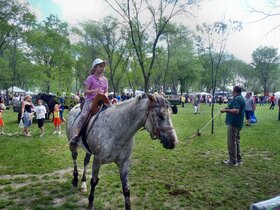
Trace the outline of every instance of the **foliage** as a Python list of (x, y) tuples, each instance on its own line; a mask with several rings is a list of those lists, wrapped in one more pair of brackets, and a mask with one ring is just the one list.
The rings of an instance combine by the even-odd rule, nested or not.
[(280, 75), (279, 66), (280, 57), (278, 53), (276, 48), (264, 47), (259, 47), (254, 51), (252, 55), (253, 59), (253, 64), (255, 68), (255, 72), (260, 81), (264, 91), (264, 93), (269, 93), (273, 84), (274, 79), (278, 77)]
[[(106, 0), (106, 1), (124, 20), (128, 26), (132, 45), (141, 69), (142, 74), (144, 79), (144, 88), (147, 93), (150, 87), (150, 77), (154, 69), (154, 65), (158, 43), (160, 38), (166, 31), (166, 26), (170, 23), (171, 19), (178, 15), (185, 14), (190, 7), (197, 4), (200, 1), (179, 1), (181, 0), (171, 1), (161, 0), (158, 2), (154, 2), (144, 1), (138, 2), (134, 0), (125, 1), (121, 0), (110, 1)], [(148, 15), (148, 19), (145, 23), (142, 17), (145, 11)]]
[[(240, 31), (242, 28), (242, 23), (237, 21), (233, 21), (229, 20), (228, 23), (223, 21), (215, 22), (212, 24), (207, 24), (205, 23), (201, 26), (197, 26), (197, 32), (200, 34), (196, 38), (198, 48), (200, 53), (208, 55), (210, 59), (210, 68), (209, 70), (211, 74), (211, 90), (212, 96), (215, 96), (215, 93), (217, 86), (218, 75), (220, 74), (220, 67), (225, 58), (225, 49), (230, 33), (233, 32)], [(211, 115), (214, 116), (214, 103), (212, 103), (212, 111)], [(212, 134), (214, 131), (214, 121), (212, 121)]]
[(25, 4), (20, 3), (16, 0), (10, 0), (8, 1), (4, 0), (0, 0), (0, 29), (1, 27), (0, 34), (0, 56), (2, 55), (4, 51), (8, 48), (11, 43), (19, 38), (20, 34), (21, 34), (29, 28), (33, 23), (35, 18), (34, 17), (29, 11), (27, 5)]
[(23, 51), (24, 33), (30, 29), (34, 23), (35, 19), (34, 15), (31, 14), (26, 4), (21, 3), (15, 0), (7, 1), (0, 0), (0, 58), (0, 69), (1, 67), (0, 76), (0, 88), (7, 89), (13, 85), (23, 86), (27, 84), (26, 77), (22, 77), (23, 74), (21, 70), (20, 71), (21, 66), (25, 65), (30, 62), (23, 59)]
[(217, 85), (217, 81), (220, 69), (220, 65), (225, 59), (225, 49), (230, 33), (240, 31), (242, 28), (242, 23), (237, 21), (233, 21), (229, 20), (227, 23), (222, 21), (211, 24), (207, 24), (205, 23), (200, 26), (197, 26), (197, 32), (200, 34), (196, 38), (196, 43), (200, 54), (204, 54), (209, 56), (210, 62), (210, 67), (209, 71), (211, 72), (211, 83), (212, 95), (214, 95)]
[(121, 81), (124, 76), (124, 74), (127, 69), (127, 64), (130, 56), (127, 38), (127, 33), (122, 28), (121, 24), (114, 18), (109, 16), (98, 22), (88, 22), (83, 25), (84, 28), (88, 28), (88, 27), (92, 29), (92, 33), (87, 33), (87, 36), (89, 36), (96, 40), (95, 45), (101, 50), (96, 52), (98, 57), (99, 55), (108, 62), (107, 72), (105, 73), (109, 79), (110, 88), (114, 93), (119, 92), (119, 86)]
[[(196, 43), (193, 38), (194, 32), (189, 29), (187, 25), (178, 25), (172, 22), (178, 16), (191, 14), (191, 8), (199, 5), (200, 0), (191, 1), (173, 0), (147, 1), (123, 0), (105, 1), (123, 18), (123, 22), (110, 16), (96, 21), (90, 20), (80, 23), (73, 28), (69, 27), (67, 23), (60, 20), (55, 15), (51, 15), (42, 21), (36, 21), (35, 16), (30, 13), (29, 6), (21, 1), (13, 0), (8, 1), (0, 0), (0, 89), (3, 90), (15, 85), (27, 90), (37, 90), (43, 92), (69, 92), (82, 93), (85, 79), (90, 73), (92, 61), (98, 57), (109, 61), (105, 75), (109, 80), (109, 92), (121, 93), (124, 88), (139, 89), (152, 92), (158, 90), (177, 92), (205, 91), (213, 93), (216, 89), (225, 90), (236, 84), (256, 93), (267, 92), (275, 92), (280, 88), (278, 50), (270, 47), (259, 47), (252, 55), (255, 59), (252, 65), (236, 59), (225, 51), (227, 40), (231, 33), (241, 30), (242, 24), (237, 21), (223, 21), (206, 24), (197, 27)], [(275, 56), (275, 61), (261, 60)], [(267, 18), (271, 18), (272, 13), (267, 13)]]
[[(24, 55), (20, 49), (8, 47), (2, 57), (0, 57), (0, 66), (1, 70), (0, 75), (1, 80), (0, 78), (1, 83), (0, 84), (0, 88), (7, 89), (11, 87), (12, 86), (17, 86), (27, 90), (32, 88), (35, 83), (32, 79), (34, 79), (37, 77), (36, 72), (33, 65), (27, 60), (26, 60)], [(16, 65), (12, 64), (16, 63)]]
[(71, 90), (71, 82), (67, 83), (60, 83), (64, 80), (72, 81), (71, 61), (70, 52), (69, 53), (70, 46), (70, 42), (68, 38), (68, 27), (67, 23), (60, 21), (55, 15), (51, 15), (41, 24), (40, 24), (27, 34), (27, 40), (28, 46), (31, 50), (31, 52), (27, 54), (30, 60), (31, 60), (35, 63), (39, 73), (41, 79), (40, 82), (41, 82), (40, 87), (42, 87), (42, 91), (49, 93), (52, 89), (53, 93), (62, 88), (67, 90)]
[(231, 61), (231, 68), (233, 69), (234, 73), (236, 76), (231, 78), (233, 78), (232, 84), (240, 84), (245, 90), (250, 91), (251, 91), (257, 94), (262, 92), (261, 89), (260, 81), (259, 80), (252, 65), (250, 64), (248, 64), (240, 60), (235, 59)]

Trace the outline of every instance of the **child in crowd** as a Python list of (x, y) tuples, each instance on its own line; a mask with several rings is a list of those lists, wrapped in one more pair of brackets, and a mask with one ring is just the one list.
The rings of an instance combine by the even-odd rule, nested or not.
[(4, 133), (4, 126), (3, 115), (4, 111), (6, 108), (1, 98), (0, 100), (0, 135), (3, 135)]
[(45, 106), (41, 103), (43, 103), (41, 99), (39, 99), (37, 103), (38, 103), (37, 107), (36, 105), (34, 110), (36, 114), (37, 123), (38, 121), (38, 126), (40, 130), (40, 137), (44, 136), (44, 125), (46, 110)]
[(194, 114), (198, 114), (199, 112), (199, 105), (200, 107), (199, 100), (198, 99), (194, 99), (193, 105), (194, 107)]
[(118, 102), (115, 95), (113, 95), (113, 98), (111, 100), (111, 104), (116, 104)]
[(54, 118), (54, 122), (55, 130), (53, 134), (59, 134), (60, 136), (61, 132), (61, 124), (60, 113), (60, 109), (59, 104), (55, 104), (53, 114)]
[(60, 117), (63, 123), (64, 121), (66, 124), (66, 121), (64, 117), (63, 118), (64, 109), (65, 99), (63, 97), (59, 97), (58, 102), (59, 102), (58, 105), (59, 103), (60, 113)]

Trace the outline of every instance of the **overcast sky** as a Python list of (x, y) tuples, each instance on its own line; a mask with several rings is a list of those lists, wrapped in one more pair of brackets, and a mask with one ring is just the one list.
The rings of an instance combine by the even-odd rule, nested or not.
[[(254, 50), (260, 46), (266, 46), (280, 49), (280, 28), (269, 32), (269, 31), (280, 23), (280, 16), (276, 16), (260, 21), (256, 21), (263, 17), (258, 14), (250, 12), (250, 7), (253, 7), (257, 9), (280, 13), (280, 9), (275, 6), (273, 10), (269, 6), (268, 1), (275, 2), (279, 7), (280, 3), (280, 0), (204, 0), (199, 9), (192, 11), (195, 17), (191, 18), (182, 17), (181, 19), (183, 24), (190, 26), (196, 24), (200, 24), (204, 22), (210, 23), (221, 20), (223, 18), (226, 20), (235, 20), (242, 21), (243, 25), (242, 31), (230, 35), (227, 46), (227, 52), (246, 62), (251, 62), (251, 55)], [(27, 0), (31, 5), (32, 10), (37, 16), (40, 21), (51, 14), (59, 15), (57, 16), (62, 20), (74, 24), (88, 19), (99, 20), (107, 15), (117, 16), (103, 0)]]

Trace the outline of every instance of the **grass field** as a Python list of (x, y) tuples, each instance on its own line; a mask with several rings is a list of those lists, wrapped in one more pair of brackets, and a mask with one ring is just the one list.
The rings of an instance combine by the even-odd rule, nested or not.
[[(269, 110), (267, 105), (257, 108), (256, 115), (259, 122), (250, 127), (244, 127), (241, 133), (241, 151), (243, 155), (244, 165), (239, 167), (228, 167), (222, 164), (223, 160), (227, 158), (225, 115), (217, 116), (215, 120), (215, 133), (210, 135), (210, 126), (203, 131), (201, 136), (190, 139), (187, 139), (210, 120), (210, 107), (203, 105), (200, 114), (194, 116), (191, 104), (182, 108), (180, 107), (177, 115), (173, 115), (173, 121), (180, 142), (174, 150), (165, 150), (159, 142), (150, 139), (147, 131), (137, 132), (132, 159), (132, 164), (129, 177), (130, 183), (132, 209), (139, 210), (222, 209), (247, 209), (253, 203), (271, 198), (280, 194), (280, 121), (277, 121), (278, 109)], [(39, 138), (39, 130), (36, 124), (31, 126), (32, 137), (27, 137), (20, 135), (20, 130), (16, 122), (16, 114), (10, 109), (5, 112), (4, 117), (6, 135), (0, 136), (0, 209), (86, 209), (88, 193), (83, 193), (71, 186), (72, 174), (72, 163), (65, 132), (65, 124), (63, 124), (63, 132), (61, 136), (53, 135), (53, 125), (50, 121), (46, 123), (46, 134), (43, 138)], [(102, 165), (100, 172), (100, 179), (96, 188), (95, 201), (96, 209), (124, 209), (124, 202), (117, 168), (114, 164)], [(81, 177), (84, 152), (80, 150), (79, 159), (79, 172)], [(215, 105), (216, 112), (224, 106)], [(87, 177), (90, 177), (90, 169)]]

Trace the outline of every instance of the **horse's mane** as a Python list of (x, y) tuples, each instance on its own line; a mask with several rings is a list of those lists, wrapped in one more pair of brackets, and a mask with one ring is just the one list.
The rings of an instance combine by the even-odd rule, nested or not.
[(170, 102), (165, 98), (159, 95), (152, 95), (156, 98), (157, 102), (157, 105), (160, 106), (167, 107), (171, 107)]
[(151, 101), (151, 105), (154, 106), (169, 108), (171, 108), (170, 102), (168, 100), (163, 97), (159, 95), (149, 94), (144, 93), (144, 94), (136, 96), (136, 97), (128, 99), (129, 100), (122, 101), (118, 103), (117, 103), (113, 106), (119, 107), (117, 108), (122, 108), (123, 106), (127, 106), (128, 104), (132, 104), (136, 102), (139, 98), (144, 99), (150, 100), (148, 99), (151, 98), (150, 101)]
[(114, 105), (118, 107), (125, 106), (127, 106), (125, 105), (135, 102), (140, 96), (142, 99), (146, 98), (146, 95), (144, 94), (140, 95), (139, 95), (133, 98), (128, 99), (117, 103)]

